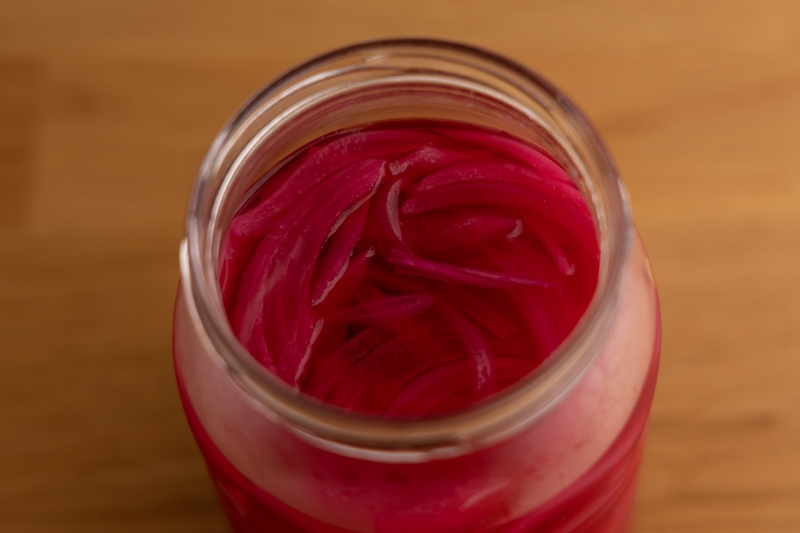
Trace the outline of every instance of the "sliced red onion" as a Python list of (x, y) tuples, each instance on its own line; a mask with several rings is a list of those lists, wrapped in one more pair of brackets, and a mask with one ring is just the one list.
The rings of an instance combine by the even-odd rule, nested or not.
[(396, 273), (411, 275), (418, 275), (445, 282), (491, 288), (509, 288), (523, 286), (548, 287), (555, 286), (552, 282), (538, 279), (511, 275), (501, 272), (492, 272), (479, 269), (447, 264), (412, 255), (401, 250), (393, 249), (388, 259), (389, 264), (394, 265)]
[(276, 168), (232, 221), (220, 251), (220, 287), (225, 308), (236, 335), (258, 361), (290, 385), (315, 398), (346, 409), (389, 416), (414, 416), (450, 411), (467, 406), (514, 383), (544, 361), (571, 331), (590, 299), (596, 284), (599, 253), (593, 219), (577, 187), (562, 168), (538, 149), (501, 133), (473, 128), (457, 128), (451, 123), (398, 121), (332, 135), (316, 141)]

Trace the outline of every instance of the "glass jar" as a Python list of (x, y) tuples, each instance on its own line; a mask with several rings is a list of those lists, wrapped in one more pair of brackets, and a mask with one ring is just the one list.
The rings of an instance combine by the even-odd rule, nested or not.
[[(622, 532), (628, 523), (645, 428), (654, 391), (660, 342), (660, 316), (657, 295), (645, 251), (631, 221), (626, 194), (605, 147), (585, 118), (559, 90), (530, 70), (493, 53), (458, 44), (426, 40), (397, 40), (367, 43), (336, 50), (293, 69), (262, 89), (224, 127), (204, 160), (191, 197), (185, 238), (180, 250), (181, 282), (174, 317), (174, 359), (181, 398), (191, 427), (233, 527), (237, 532), (433, 532), (437, 533)], [(324, 135), (378, 121), (410, 118), (458, 121), (503, 131), (543, 149), (561, 164), (580, 189), (593, 215), (600, 252), (596, 292), (579, 322), (544, 364), (514, 385), (466, 409), (429, 417), (391, 418), (354, 413), (315, 401), (276, 377), (249, 355), (229, 326), (219, 288), (221, 242), (232, 219), (259, 180), (295, 150)]]

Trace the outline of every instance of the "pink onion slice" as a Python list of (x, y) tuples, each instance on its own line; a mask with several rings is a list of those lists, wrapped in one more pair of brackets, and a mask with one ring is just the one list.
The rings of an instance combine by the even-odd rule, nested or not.
[(328, 237), (327, 251), (318, 261), (317, 273), (313, 284), (311, 298), (311, 306), (316, 305), (323, 300), (337, 282), (344, 274), (358, 242), (362, 236), (366, 221), (369, 205), (365, 203), (345, 216), (339, 226), (332, 235)]
[(487, 246), (509, 239), (509, 235), (521, 230), (522, 222), (518, 219), (511, 217), (463, 210), (463, 212), (436, 212), (423, 215), (405, 218), (403, 222), (406, 243), (417, 253), (426, 257), (443, 259), (470, 253), (476, 250), (481, 251)]
[(451, 283), (493, 288), (509, 288), (522, 286), (551, 287), (555, 286), (552, 282), (533, 278), (511, 275), (501, 272), (495, 272), (455, 265), (447, 264), (413, 255), (401, 250), (393, 249), (388, 259), (389, 264), (394, 265), (396, 274), (416, 275)]
[(416, 316), (430, 308), (434, 301), (432, 296), (425, 294), (408, 294), (410, 295), (391, 296), (358, 304), (341, 310), (328, 316), (328, 321), (339, 322), (349, 322), (360, 325), (392, 322)]
[(586, 224), (585, 218), (578, 207), (555, 202), (552, 198), (538, 190), (516, 183), (498, 180), (481, 180), (456, 182), (419, 192), (406, 200), (401, 207), (401, 213), (407, 216), (441, 210), (457, 210), (472, 206), (492, 207), (506, 214), (524, 215), (553, 220), (560, 220), (566, 216), (576, 224)]
[(442, 315), (458, 334), (474, 367), (475, 393), (480, 396), (486, 397), (491, 393), (494, 387), (494, 371), (493, 356), (482, 334), (477, 330), (473, 324), (454, 308), (440, 301), (437, 306)]
[(420, 177), (428, 174), (433, 171), (466, 161), (474, 160), (487, 155), (485, 151), (479, 150), (466, 151), (450, 149), (438, 146), (423, 146), (417, 150), (391, 161), (388, 166), (390, 174), (394, 176), (402, 176), (406, 182), (414, 182)]
[(502, 158), (509, 158), (532, 168), (545, 179), (559, 181), (572, 184), (572, 180), (562, 167), (549, 155), (533, 145), (524, 143), (507, 135), (499, 134), (490, 134), (486, 132), (461, 128), (443, 128), (437, 132), (451, 141), (461, 141), (483, 150), (492, 149), (496, 155)]
[[(423, 409), (428, 415), (451, 411), (465, 405), (469, 405), (482, 398), (476, 396), (474, 391), (470, 385), (473, 379), (470, 369), (463, 365), (462, 361), (457, 359), (452, 359), (439, 362), (436, 366), (426, 369), (407, 381), (386, 400), (377, 413), (385, 416), (404, 417), (416, 415)], [(434, 393), (439, 390), (439, 394)]]
[(349, 260), (343, 272), (337, 274), (336, 278), (331, 280), (331, 284), (327, 285), (321, 293), (313, 299), (311, 303), (319, 314), (324, 315), (329, 312), (334, 312), (339, 306), (344, 305), (365, 282), (370, 260), (376, 253), (372, 248), (358, 253)]
[(498, 181), (518, 184), (524, 187), (529, 191), (534, 190), (538, 193), (581, 208), (585, 206), (583, 198), (574, 183), (570, 181), (553, 180), (543, 176), (530, 168), (514, 162), (494, 160), (474, 160), (452, 165), (427, 175), (420, 180), (416, 190), (422, 192), (451, 184), (469, 181)]

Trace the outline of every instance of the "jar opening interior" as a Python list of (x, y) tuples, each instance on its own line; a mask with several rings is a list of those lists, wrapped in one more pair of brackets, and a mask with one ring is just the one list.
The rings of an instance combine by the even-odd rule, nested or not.
[[(377, 79), (349, 80), (348, 84), (334, 83), (275, 102), (268, 89), (261, 97), (261, 106), (250, 103), (248, 120), (238, 117), (238, 128), (224, 132), (207, 158), (201, 176), (190, 219), (188, 249), (193, 299), (213, 343), (247, 391), (308, 436), (343, 445), (407, 452), (411, 450), (452, 449), (474, 439), (489, 441), (540, 416), (566, 392), (590, 362), (616, 303), (615, 290), (630, 237), (624, 196), (613, 168), (596, 135), (573, 108), (552, 107), (557, 99), (560, 106), (566, 102), (561, 95), (553, 95), (550, 101), (533, 100), (521, 103), (500, 90), (466, 79), (428, 73), (406, 72)], [(218, 294), (218, 259), (221, 236), (256, 182), (293, 150), (322, 135), (378, 121), (412, 117), (467, 122), (507, 132), (544, 149), (561, 163), (582, 191), (597, 225), (601, 259), (597, 291), (584, 317), (548, 362), (510, 389), (461, 412), (417, 420), (394, 420), (358, 415), (324, 405), (298, 394), (257, 364), (240, 345), (230, 329)]]

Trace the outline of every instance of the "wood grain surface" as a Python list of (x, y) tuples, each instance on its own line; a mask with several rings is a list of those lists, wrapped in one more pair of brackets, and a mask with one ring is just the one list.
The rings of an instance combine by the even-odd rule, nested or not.
[(180, 410), (171, 369), (171, 308), (177, 281), (177, 252), (189, 190), (202, 155), (227, 117), (263, 83), (306, 57), (353, 41), (392, 36), (430, 36), (466, 41), (496, 50), (538, 70), (578, 101), (606, 138), (629, 188), (638, 226), (648, 246), (660, 287), (664, 322), (663, 362), (640, 485), (635, 531), (639, 533), (797, 533), (800, 529), (800, 171), (800, 3), (793, 1), (584, 1), (280, 0), (237, 2), (139, 0), (3, 0), (0, 4), (0, 532), (226, 532), (225, 522)]

